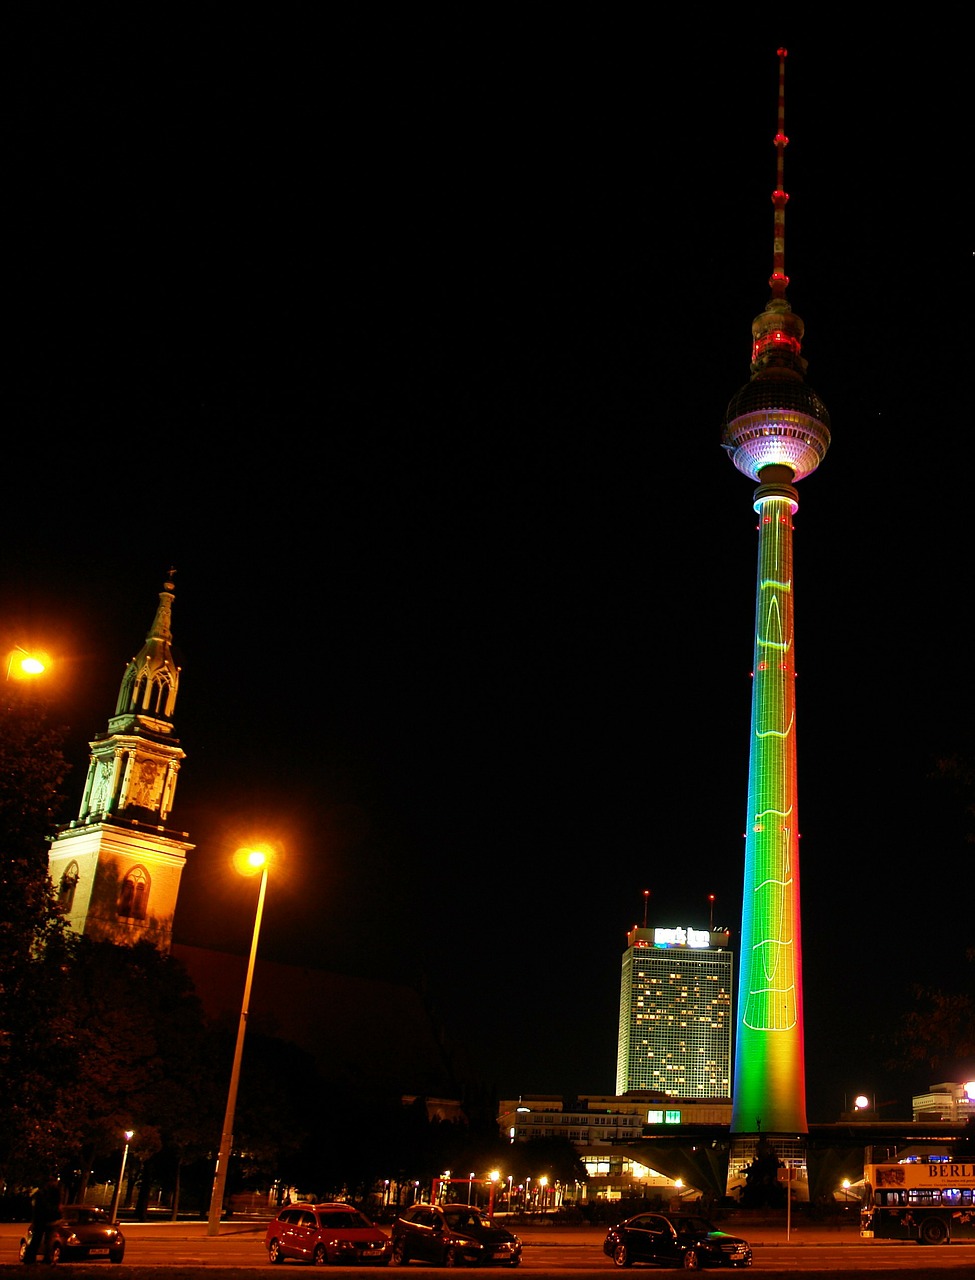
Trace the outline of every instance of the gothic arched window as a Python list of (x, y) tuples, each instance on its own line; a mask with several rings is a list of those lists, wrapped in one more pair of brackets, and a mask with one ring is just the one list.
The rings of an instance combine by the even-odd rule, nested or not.
[(72, 908), (75, 892), (79, 877), (79, 868), (77, 862), (73, 861), (67, 866), (60, 879), (58, 889), (58, 906), (64, 914), (69, 914)]
[(150, 883), (148, 875), (142, 867), (135, 867), (130, 871), (121, 884), (118, 901), (118, 916), (141, 920), (146, 918), (147, 905)]

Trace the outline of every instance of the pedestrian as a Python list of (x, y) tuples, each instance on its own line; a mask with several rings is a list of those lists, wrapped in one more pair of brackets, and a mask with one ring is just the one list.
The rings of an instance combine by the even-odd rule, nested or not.
[(52, 1178), (43, 1186), (38, 1188), (33, 1195), (31, 1204), (32, 1210), (30, 1227), (22, 1259), (25, 1264), (35, 1263), (39, 1251), (43, 1248), (43, 1261), (49, 1264), (54, 1261), (53, 1249), (56, 1224), (60, 1221), (62, 1214), (61, 1185), (57, 1178)]

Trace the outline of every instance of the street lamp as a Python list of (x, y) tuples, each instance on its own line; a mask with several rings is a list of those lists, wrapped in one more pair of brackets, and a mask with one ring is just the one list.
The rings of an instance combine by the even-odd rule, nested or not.
[(19, 645), (14, 645), (8, 655), (8, 660), (6, 666), (6, 679), (25, 680), (43, 674), (46, 669), (47, 663), (43, 655), (30, 652)]
[(489, 1219), (493, 1222), (496, 1186), (500, 1178), (500, 1174), (498, 1170), (492, 1170), (489, 1175), (490, 1185), (490, 1191), (488, 1213)]
[(244, 1040), (249, 1010), (249, 1002), (267, 884), (268, 856), (261, 850), (239, 850), (234, 859), (235, 867), (243, 874), (252, 875), (260, 871), (261, 879), (254, 927), (249, 958), (226, 1108), (208, 1216), (208, 1236), (218, 1236), (224, 1193), (233, 1141), (233, 1127)]
[(120, 1196), (126, 1164), (129, 1145), (134, 1135), (134, 1131), (128, 1130), (124, 1132), (125, 1143), (123, 1149), (117, 1183), (111, 1204), (110, 1213), (110, 1221), (116, 1221), (120, 1200)]

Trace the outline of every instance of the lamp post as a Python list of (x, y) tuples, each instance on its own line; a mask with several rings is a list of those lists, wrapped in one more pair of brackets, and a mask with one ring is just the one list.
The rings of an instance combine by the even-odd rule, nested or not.
[(128, 1129), (124, 1134), (125, 1142), (122, 1154), (117, 1184), (111, 1204), (110, 1217), (113, 1222), (117, 1219), (121, 1190), (126, 1164), (129, 1145), (134, 1135), (134, 1131)]
[(253, 875), (261, 871), (261, 881), (245, 984), (226, 1108), (216, 1166), (208, 1218), (208, 1236), (218, 1236), (227, 1176), (233, 1141), (233, 1127), (243, 1048), (249, 1009), (249, 1001), (267, 884), (268, 866), (267, 854), (259, 850), (240, 850), (235, 857), (235, 864), (241, 873)]
[(496, 1187), (500, 1177), (499, 1170), (492, 1170), (489, 1175), (490, 1185), (490, 1191), (488, 1212), (489, 1220), (493, 1221), (495, 1200)]

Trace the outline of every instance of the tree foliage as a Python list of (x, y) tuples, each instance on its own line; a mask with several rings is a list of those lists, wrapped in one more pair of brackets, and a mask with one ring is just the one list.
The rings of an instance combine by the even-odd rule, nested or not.
[(61, 1000), (63, 977), (72, 960), (72, 940), (67, 934), (47, 870), (46, 839), (53, 831), (58, 814), (60, 785), (69, 770), (62, 751), (64, 731), (49, 724), (44, 703), (8, 683), (0, 700), (0, 1175), (15, 1181), (19, 1174), (44, 1173), (54, 1170), (59, 1152), (69, 1140), (73, 1122), (61, 1096), (60, 1082), (70, 1078), (75, 1064), (73, 1019)]
[[(888, 1063), (894, 1069), (908, 1071), (923, 1067), (930, 1072), (943, 1073), (947, 1079), (964, 1060), (975, 1057), (975, 999), (970, 988), (960, 991), (949, 991), (917, 984), (912, 990), (916, 1006), (902, 1016), (893, 1038), (894, 1054)], [(975, 949), (967, 953), (968, 961), (975, 964)]]
[(65, 984), (65, 994), (77, 1016), (77, 1078), (72, 1087), (82, 1121), (77, 1139), (85, 1169), (95, 1157), (120, 1149), (124, 1129), (136, 1130), (132, 1154), (145, 1163), (165, 1149), (182, 1159), (213, 1149), (218, 1139), (219, 1094), (214, 1065), (214, 1049), (194, 987), (181, 964), (144, 940), (131, 947), (84, 938), (79, 941), (75, 962)]

